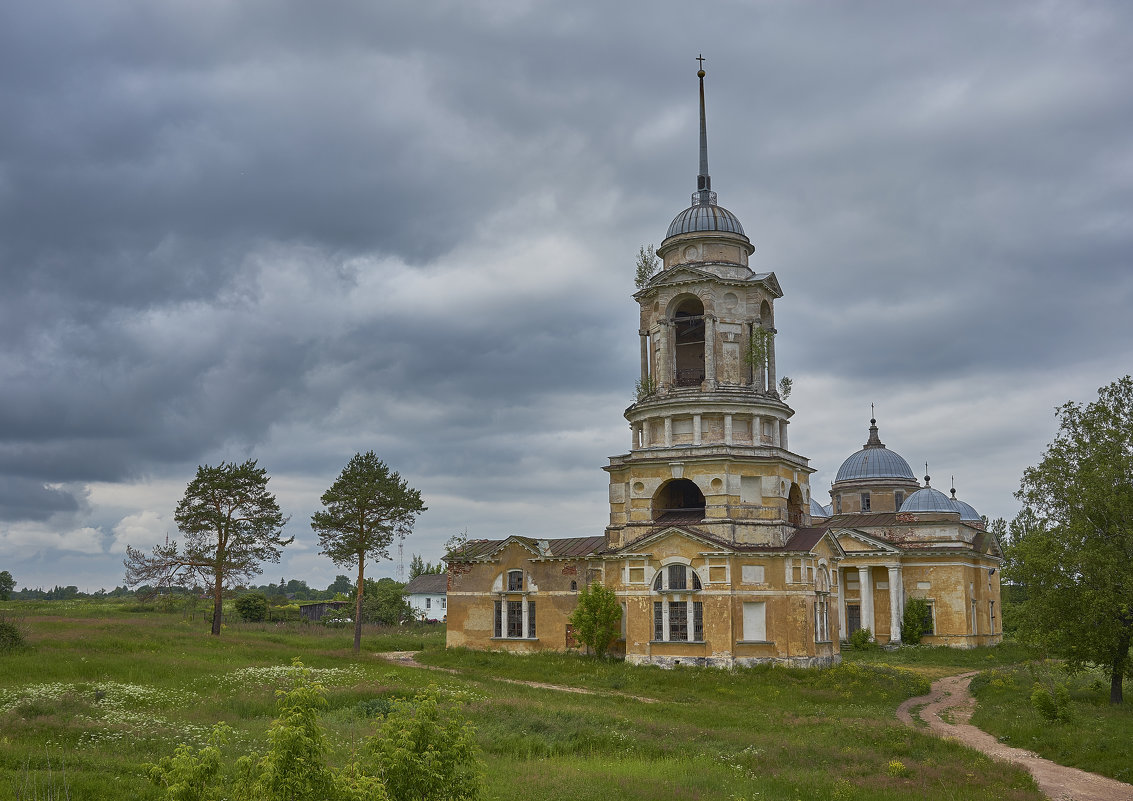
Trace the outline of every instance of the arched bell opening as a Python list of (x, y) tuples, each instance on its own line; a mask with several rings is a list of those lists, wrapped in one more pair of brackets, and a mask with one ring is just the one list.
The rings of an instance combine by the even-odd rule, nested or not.
[(655, 522), (699, 522), (704, 519), (706, 504), (705, 497), (697, 485), (690, 480), (681, 478), (670, 481), (660, 487), (653, 499), (653, 518)]
[(806, 521), (803, 494), (798, 484), (792, 482), (788, 495), (788, 524), (799, 527), (804, 526)]
[(689, 296), (680, 300), (673, 312), (674, 356), (674, 383), (678, 386), (699, 386), (705, 379), (705, 331), (704, 308), (702, 301), (697, 296)]

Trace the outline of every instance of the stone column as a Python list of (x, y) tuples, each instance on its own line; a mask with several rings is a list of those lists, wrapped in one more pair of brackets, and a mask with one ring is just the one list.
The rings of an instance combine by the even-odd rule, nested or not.
[(750, 321), (743, 325), (744, 336), (746, 337), (744, 341), (742, 356), (747, 366), (746, 373), (747, 384), (754, 386), (756, 369), (750, 353), (751, 342), (753, 337), (754, 327), (754, 323)]
[(715, 345), (716, 337), (715, 316), (706, 314), (704, 318), (705, 342), (704, 360), (707, 390), (715, 389), (717, 382)]
[(873, 603), (873, 588), (870, 578), (870, 566), (858, 566), (860, 590), (860, 612), (861, 626), (869, 629), (873, 635), (875, 626)]
[(656, 368), (656, 381), (659, 388), (668, 388), (673, 379), (673, 356), (671, 351), (672, 337), (670, 320), (661, 320), (658, 333), (660, 338)]
[(641, 444), (642, 448), (646, 448), (650, 447), (649, 426), (649, 420), (647, 419), (642, 421), (641, 426)]
[(664, 445), (667, 447), (671, 447), (673, 443), (672, 432), (672, 416), (664, 416)]
[(768, 384), (768, 391), (776, 391), (776, 368), (775, 345), (775, 329), (771, 329), (768, 341), (768, 354), (767, 358), (768, 368), (767, 372)]
[(772, 432), (772, 445), (775, 447), (781, 447), (780, 442), (780, 421), (776, 419), (773, 421)]
[(902, 584), (901, 569), (899, 565), (888, 566), (889, 597), (890, 603), (890, 642), (901, 642), (901, 613)]
[(702, 419), (700, 414), (693, 414), (693, 445), (699, 445), (702, 443)]
[(641, 382), (643, 386), (647, 385), (649, 377), (649, 333), (645, 330), (639, 330), (640, 342), (640, 354)]
[(758, 446), (762, 444), (762, 418), (757, 415), (752, 418), (753, 445)]
[(839, 639), (845, 639), (847, 635), (846, 596), (846, 589), (845, 585), (846, 577), (846, 572), (842, 567), (837, 567), (838, 587), (839, 598), (838, 603), (839, 625)]
[(732, 444), (732, 414), (724, 414), (724, 441), (727, 446)]
[(780, 421), (780, 447), (785, 450), (788, 450), (788, 444), (787, 431), (788, 421)]
[(641, 446), (641, 427), (637, 424), (631, 424), (631, 450), (638, 450)]
[(527, 597), (523, 596), (521, 600), (521, 622), (522, 628), (520, 636), (524, 638), (528, 637), (529, 626), (528, 628), (529, 616), (529, 606)]

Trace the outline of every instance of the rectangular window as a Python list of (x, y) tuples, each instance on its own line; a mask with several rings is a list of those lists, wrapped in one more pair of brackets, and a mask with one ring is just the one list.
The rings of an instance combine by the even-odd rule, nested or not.
[(523, 638), (522, 615), (523, 601), (507, 601), (507, 637), (512, 638)]
[(431, 607), (431, 598), (426, 597), (425, 601), (425, 605), (426, 609), (430, 609)]
[(899, 511), (904, 502), (905, 496), (903, 491), (895, 491), (894, 499), (895, 503), (895, 511)]
[(869, 492), (862, 492), (860, 495), (861, 512), (866, 512), (871, 511), (871, 500)]
[(503, 636), (502, 629), (502, 602), (497, 600), (494, 604), (494, 637), (499, 638)]
[(519, 570), (514, 570), (508, 572), (508, 583), (507, 590), (510, 592), (518, 592), (523, 590), (523, 572)]
[(657, 600), (654, 604), (654, 635), (653, 640), (660, 641), (664, 639), (663, 612), (663, 603)]
[(686, 641), (689, 639), (687, 609), (687, 602), (682, 601), (680, 602), (670, 602), (669, 607), (669, 639), (672, 641)]
[(636, 583), (638, 584), (645, 583), (645, 562), (629, 562), (627, 570), (627, 583)]
[(765, 582), (764, 571), (764, 566), (760, 565), (743, 565), (741, 569), (742, 579), (743, 583), (757, 584), (761, 584)]
[(827, 642), (829, 639), (828, 626), (828, 602), (824, 599), (815, 602), (815, 636), (816, 642)]
[(722, 583), (726, 581), (727, 574), (727, 570), (726, 566), (716, 566), (714, 565), (709, 567), (709, 581), (713, 583)]
[(927, 601), (928, 609), (928, 613), (926, 617), (924, 635), (935, 635), (935, 609), (933, 601)]
[(971, 626), (972, 634), (974, 635), (978, 634), (977, 605), (977, 601), (972, 599), (971, 606)]
[(743, 607), (743, 639), (747, 641), (763, 641), (767, 640), (766, 625), (765, 602), (744, 602)]
[(842, 515), (842, 502), (841, 495), (837, 495), (835, 498), (835, 514)]
[(443, 609), (447, 609), (447, 598), (442, 598), (441, 601), (441, 608)]
[(528, 616), (527, 637), (534, 639), (536, 636), (536, 620), (535, 601), (528, 601)]
[(989, 633), (993, 634), (996, 632), (995, 617), (995, 601), (989, 601), (989, 611), (990, 629)]
[(703, 631), (703, 602), (693, 602), (693, 640), (700, 642), (704, 640)]

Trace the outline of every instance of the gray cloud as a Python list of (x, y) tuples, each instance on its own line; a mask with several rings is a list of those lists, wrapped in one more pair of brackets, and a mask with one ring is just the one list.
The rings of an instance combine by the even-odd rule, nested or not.
[(306, 521), (321, 492), (355, 450), (372, 447), (434, 498), (411, 547), (435, 556), (454, 529), (590, 534), (605, 525), (604, 459), (629, 445), (622, 411), (633, 387), (637, 342), (631, 271), (638, 244), (658, 241), (692, 189), (696, 172), (694, 50), (707, 51), (710, 160), (721, 203), (739, 215), (755, 245), (758, 268), (776, 270), (787, 294), (777, 307), (780, 370), (797, 377), (792, 444), (816, 465), (815, 491), (864, 440), (868, 403), (883, 401), (883, 437), (913, 464), (927, 460), (958, 476), (960, 495), (990, 514), (1010, 514), (1017, 475), (1054, 431), (1050, 408), (1127, 372), (1133, 189), (1128, 10), (1123, 4), (873, 4), (851, 7), (762, 4), (706, 9), (679, 4), (335, 4), (246, 2), (234, 5), (58, 1), (0, 8), (0, 476), (0, 557), (22, 581), (75, 583), (50, 571), (63, 563), (100, 586), (119, 582), (121, 537), (161, 536), (182, 485), (199, 462), (256, 455), (275, 477), (305, 551), (295, 568), (319, 574)]

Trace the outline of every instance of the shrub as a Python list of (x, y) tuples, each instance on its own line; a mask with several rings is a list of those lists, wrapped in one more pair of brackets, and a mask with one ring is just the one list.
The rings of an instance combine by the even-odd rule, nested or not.
[(868, 650), (877, 647), (876, 643), (872, 641), (872, 633), (870, 629), (866, 628), (860, 628), (851, 634), (848, 640), (848, 648), (851, 650)]
[(932, 631), (931, 609), (926, 601), (920, 598), (910, 598), (906, 604), (901, 625), (901, 636), (904, 643), (911, 645), (919, 644), (923, 636)]
[(598, 657), (603, 657), (608, 649), (619, 635), (622, 612), (621, 607), (613, 591), (596, 582), (586, 586), (578, 597), (577, 605), (569, 620), (578, 641), (594, 651)]
[(248, 593), (238, 597), (235, 602), (235, 608), (241, 619), (247, 622), (262, 622), (266, 618), (268, 610), (268, 599), (263, 593)]
[(1049, 723), (1060, 722), (1068, 722), (1071, 718), (1071, 700), (1069, 691), (1065, 684), (1060, 683), (1054, 686), (1053, 692), (1039, 682), (1034, 683), (1031, 698), (1031, 704), (1041, 717)]
[(19, 625), (14, 620), (3, 615), (0, 615), (0, 652), (14, 650), (24, 645), (24, 634)]

